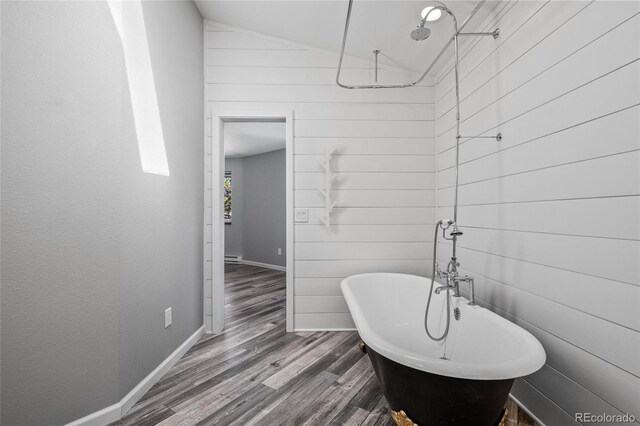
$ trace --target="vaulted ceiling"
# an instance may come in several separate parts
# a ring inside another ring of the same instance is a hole
[[[350,27],[347,41],[346,54],[370,60],[375,49],[381,50],[380,62],[421,73],[433,60],[452,34],[452,21],[447,17],[428,24],[433,33],[426,41],[414,42],[409,35],[420,19],[421,10],[434,2],[410,0],[354,0]],[[349,0],[295,0],[283,1],[261,0],[194,0],[204,17],[209,20],[335,52],[340,52]],[[463,22],[479,1],[449,1],[445,3],[456,14],[459,24]],[[495,7],[497,2],[488,0],[469,23],[468,32],[476,29]],[[438,66],[430,74],[437,72]]]

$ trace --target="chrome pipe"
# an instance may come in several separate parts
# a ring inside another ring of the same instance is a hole
[[[381,89],[404,88],[412,87],[423,81],[424,79],[440,59],[445,52],[453,42],[459,31],[462,31],[469,21],[473,17],[486,1],[487,0],[481,0],[471,13],[464,21],[454,35],[445,45],[420,77],[414,82],[405,84],[389,85],[381,85],[377,84],[369,85],[348,85],[340,82],[340,77],[346,44],[350,23],[352,8],[353,4],[353,0],[349,0],[341,49],[336,77],[336,84],[340,87],[347,89]]]
[[[447,292],[446,301],[446,326],[444,331],[441,336],[436,337],[429,331],[428,324],[428,320],[430,305],[434,291],[435,282],[435,278],[445,276],[437,267],[437,237],[439,228],[446,229],[451,225],[450,221],[440,220],[435,226],[434,235],[432,274],[428,298],[424,318],[424,328],[428,337],[435,341],[440,341],[446,338],[448,335],[450,324],[450,312],[451,310],[450,305],[451,301],[449,296],[450,292],[450,288],[445,288]],[[447,274],[447,282],[449,282],[449,277]]]
[[[380,52],[380,50],[374,50],[373,52],[375,56],[375,75],[374,80],[377,85],[378,82],[378,56]]]
[[[458,197],[459,175],[459,157],[460,135],[460,106],[459,83],[459,55],[458,32],[457,21],[453,12],[448,9],[447,10],[453,21],[454,31],[453,41],[454,39],[454,63],[455,85],[456,109],[456,138],[455,175],[454,216],[453,221],[456,226],[458,222],[457,216],[458,214]],[[457,261],[456,253],[457,251],[457,236],[453,234],[452,241],[452,261],[455,265]]]
[[[459,170],[460,139],[464,136],[460,135],[460,97],[459,64],[459,36],[476,35],[499,37],[499,28],[490,33],[461,33],[462,30],[483,4],[486,0],[481,0],[471,14],[466,18],[461,27],[458,27],[457,19],[452,11],[439,1],[437,8],[449,14],[452,20],[453,28],[453,35],[419,79],[411,83],[395,85],[379,85],[377,80],[378,74],[378,51],[374,51],[375,55],[375,85],[348,85],[340,83],[340,78],[346,43],[349,29],[353,0],[349,0],[346,20],[336,78],[336,84],[342,88],[353,89],[405,88],[414,86],[422,81],[435,65],[449,46],[453,43],[454,55],[456,130],[454,210],[453,220],[442,220],[437,223],[434,232],[433,262],[431,282],[424,320],[424,327],[427,334],[432,340],[439,341],[445,339],[448,335],[450,323],[450,291],[454,290],[455,296],[459,296],[459,281],[469,282],[471,286],[471,296],[470,305],[475,304],[474,282],[472,277],[467,276],[463,277],[458,276],[457,247],[457,239],[463,233],[457,228],[458,214]],[[438,288],[435,293],[439,294],[443,290],[447,291],[446,302],[446,326],[442,336],[433,336],[428,329],[428,317],[431,299],[434,292],[435,278],[447,277],[447,285]],[[452,245],[452,256],[446,271],[440,271],[437,265],[437,236],[440,228],[443,233],[443,238],[447,239],[444,233],[449,226],[453,226],[453,230],[450,234]],[[433,8],[419,23],[418,30],[423,29],[427,19]],[[412,32],[412,38],[419,40],[426,38],[428,34],[417,33],[415,37]],[[499,142],[503,135],[499,133],[495,136],[475,136],[479,138],[496,138]],[[447,359],[443,355],[442,359]]]
[[[495,135],[487,135],[469,136],[465,136],[461,135],[457,137],[461,139],[463,138],[466,139],[494,139],[499,142],[502,140],[502,133],[500,132]]]
[[[473,32],[463,33],[461,32],[457,35],[462,36],[491,36],[495,39],[499,38],[500,31],[501,30],[497,29],[491,32]]]

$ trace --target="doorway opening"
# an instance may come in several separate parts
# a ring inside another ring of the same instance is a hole
[[[293,331],[293,184],[292,113],[242,113],[212,114],[211,132],[205,187],[205,198],[212,201],[205,211],[205,225],[204,300],[205,327],[209,333],[220,334],[225,328],[225,323],[230,317],[225,310],[231,309],[230,315],[238,316],[237,312],[251,312],[251,300],[241,306],[237,303],[225,306],[225,293],[228,300],[245,300],[247,295],[254,295],[257,302],[273,295],[267,294],[272,291],[284,296],[286,331]],[[284,281],[284,290],[280,287]]]

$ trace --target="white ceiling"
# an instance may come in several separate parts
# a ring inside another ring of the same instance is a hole
[[[226,122],[224,125],[224,145],[225,157],[229,158],[250,156],[285,148],[285,122],[243,122]]]
[[[194,0],[205,19],[335,52],[340,52],[348,4],[348,0],[294,0],[284,1],[262,0]],[[432,30],[432,34],[426,41],[414,42],[409,35],[420,19],[420,11],[432,2],[427,1],[407,0],[354,0],[346,54],[370,60],[374,49],[381,49],[380,62],[419,72],[424,71],[452,35],[452,20],[446,17],[428,25]],[[447,0],[446,4],[453,11],[461,25],[479,1]],[[475,30],[496,6],[497,1],[487,1],[471,21],[465,31]],[[434,75],[438,66],[429,74]],[[441,59],[438,64],[442,65],[445,61]]]

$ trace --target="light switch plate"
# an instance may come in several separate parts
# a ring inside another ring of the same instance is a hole
[[[308,223],[309,219],[309,209],[307,208],[297,208],[295,209],[294,218],[294,222],[299,223]]]

